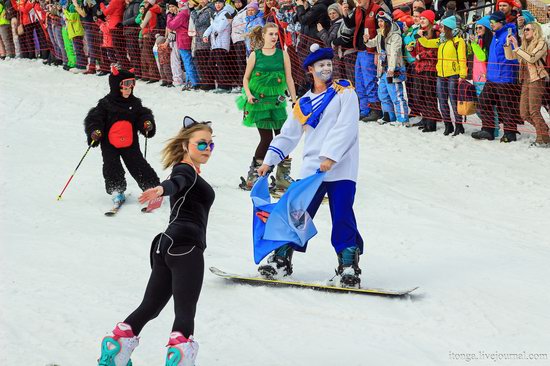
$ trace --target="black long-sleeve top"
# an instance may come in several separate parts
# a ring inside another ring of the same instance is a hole
[[[184,163],[178,163],[173,168],[170,178],[161,183],[164,190],[163,196],[170,196],[171,215],[170,216],[170,224],[165,233],[173,239],[175,246],[180,245],[194,245],[204,250],[206,247],[206,231],[210,207],[213,203],[215,198],[215,193],[211,186],[199,175],[191,165]]]

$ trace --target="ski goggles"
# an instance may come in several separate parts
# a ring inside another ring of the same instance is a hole
[[[198,141],[200,142],[192,143],[197,146],[197,150],[201,151],[205,151],[209,146],[211,152],[213,152],[215,146],[214,142],[211,142],[209,143],[205,141]]]
[[[129,78],[131,79],[125,79],[120,82],[120,87],[123,88],[132,88],[135,86],[136,82],[137,81],[133,78]]]
[[[199,122],[188,116],[185,116],[183,120],[183,127],[186,128],[186,129],[196,125],[203,124],[208,125],[206,126],[211,126],[211,121]]]

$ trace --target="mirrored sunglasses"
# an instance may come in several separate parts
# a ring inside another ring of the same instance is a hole
[[[198,150],[200,151],[204,151],[209,147],[211,152],[213,152],[215,146],[214,142],[211,142],[209,143],[205,141],[199,141],[201,142],[194,143],[192,144],[196,145]]]
[[[135,87],[136,82],[134,78],[129,78],[131,79],[125,79],[120,82],[120,87],[125,88],[131,88]]]

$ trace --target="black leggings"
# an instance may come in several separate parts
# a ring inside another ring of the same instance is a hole
[[[139,335],[146,323],[157,317],[172,296],[174,296],[175,319],[173,324],[172,331],[179,331],[187,338],[194,333],[194,321],[196,306],[201,290],[204,273],[204,265],[203,250],[198,247],[175,245],[170,249],[171,255],[167,252],[170,242],[164,234],[160,247],[160,254],[157,253],[158,235],[153,242],[151,252],[152,270],[142,303],[124,322],[131,326],[135,335]]]
[[[262,160],[264,159],[270,144],[274,136],[280,135],[280,129],[273,130],[271,129],[263,129],[257,128],[260,135],[260,141],[255,152],[254,158]]]

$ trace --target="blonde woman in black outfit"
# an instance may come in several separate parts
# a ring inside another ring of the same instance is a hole
[[[113,332],[103,339],[101,349],[100,366],[126,366],[134,349],[139,343],[138,335],[147,322],[155,318],[173,295],[175,308],[175,318],[169,340],[166,366],[193,366],[198,350],[198,343],[193,340],[195,312],[203,281],[204,267],[203,251],[206,247],[206,230],[209,212],[215,196],[213,189],[200,175],[201,165],[207,163],[214,147],[210,123],[201,123],[185,116],[184,126],[175,137],[170,140],[162,152],[164,169],[172,167],[172,172],[169,178],[156,187],[147,190],[138,198],[141,204],[161,196],[170,196],[171,211],[169,224],[166,230],[155,237],[150,251],[152,270],[143,300],[139,307],[122,322],[117,324]]]

